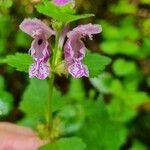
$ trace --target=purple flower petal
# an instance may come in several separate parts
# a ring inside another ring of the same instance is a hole
[[[33,58],[33,59],[37,61],[37,60],[41,60],[42,61],[47,62],[48,59],[50,55],[49,52],[50,51],[49,47],[49,43],[44,39],[42,39],[42,36],[41,38],[37,38],[34,40],[33,41],[31,45],[31,47],[29,51],[30,51],[31,55]]]
[[[29,67],[29,76],[30,78],[35,77],[39,78],[37,79],[41,79],[41,80],[46,78],[46,76],[47,78],[50,72],[50,68],[47,64],[43,62],[37,62],[39,61],[36,62]]]
[[[29,35],[34,38],[40,36],[42,36],[46,39],[48,39],[50,36],[55,34],[55,32],[40,20],[36,18],[32,18],[34,19],[24,19],[24,21],[19,25],[21,26],[19,26],[21,30]]]
[[[93,24],[89,23],[91,24],[81,25],[75,28],[67,34],[68,38],[72,38],[71,37],[76,35],[76,33],[79,37],[80,38],[87,36],[91,39],[92,39],[92,34],[97,34],[101,32],[102,31],[102,27],[101,26],[96,24]]]
[[[68,67],[68,71],[72,76],[76,78],[80,78],[84,76],[87,77],[89,77],[89,72],[87,66],[82,64],[79,62],[74,62],[76,63],[73,63]]]
[[[59,6],[62,6],[74,0],[53,0],[54,3]]]
[[[102,31],[101,26],[97,25],[88,24],[86,25],[81,25],[75,28],[67,34],[68,39],[67,40],[64,47],[64,55],[66,63],[67,68],[69,73],[73,74],[71,75],[77,78],[84,76],[88,77],[89,75],[88,69],[86,65],[81,64],[81,62],[85,55],[86,48],[82,40],[81,39],[86,36],[88,36],[91,40],[93,34],[97,34],[101,32]]]

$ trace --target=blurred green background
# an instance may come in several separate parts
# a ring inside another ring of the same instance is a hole
[[[88,22],[101,24],[103,29],[102,34],[94,36],[94,41],[88,40],[86,44],[87,47],[95,52],[108,56],[112,58],[112,62],[103,73],[98,76],[97,78],[87,79],[86,78],[78,80],[62,77],[58,77],[55,82],[57,89],[59,89],[66,99],[76,99],[75,111],[73,106],[66,106],[65,110],[59,114],[64,120],[69,118],[71,120],[72,115],[76,112],[79,112],[80,108],[78,104],[81,98],[88,101],[88,99],[96,99],[100,94],[100,99],[104,100],[105,104],[96,105],[86,109],[96,115],[91,115],[91,119],[87,120],[87,126],[84,127],[82,131],[90,128],[91,127],[100,131],[98,135],[97,135],[92,131],[82,135],[80,132],[76,134],[82,137],[90,143],[89,148],[91,150],[100,150],[96,148],[99,147],[104,150],[150,150],[150,0],[76,0],[76,9],[79,14],[86,13],[94,13],[95,17],[88,19],[78,21],[71,25],[72,28],[79,24],[89,23]],[[19,103],[23,93],[29,82],[28,74],[19,72],[8,66],[3,64],[2,59],[8,55],[17,52],[27,53],[32,39],[19,30],[19,25],[24,18],[31,17],[35,17],[43,19],[45,21],[50,22],[50,20],[37,12],[34,7],[40,0],[0,0],[0,120],[15,122],[23,118],[23,113],[18,108]],[[78,120],[74,120],[75,124],[70,129],[68,128],[66,132],[77,131],[82,121],[82,116],[79,115]],[[119,134],[120,139],[113,139],[114,134]],[[97,108],[99,110],[99,114],[94,112]],[[56,99],[61,98],[61,96],[56,95]],[[92,137],[93,140],[89,140],[87,136]],[[97,146],[100,140],[102,144],[96,147]],[[110,121],[106,120],[108,114]],[[106,130],[107,135],[104,134],[104,130]],[[100,118],[96,117],[99,115],[100,113]],[[97,122],[99,118],[101,122]],[[70,113],[70,116],[65,115]]]

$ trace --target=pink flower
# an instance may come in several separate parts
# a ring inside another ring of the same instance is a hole
[[[81,25],[75,28],[67,34],[68,39],[64,47],[64,55],[66,63],[66,66],[68,71],[73,77],[78,78],[83,77],[83,76],[87,77],[89,76],[89,72],[87,66],[81,63],[85,55],[86,49],[86,48],[82,40],[81,40],[82,38],[88,36],[91,40],[93,34],[97,34],[101,32],[102,30],[101,26],[97,25],[89,24],[85,24],[87,25]]]
[[[62,6],[74,0],[53,0],[54,3],[59,6]]]
[[[44,79],[48,76],[50,71],[50,67],[47,63],[48,60],[50,55],[50,50],[48,41],[47,41],[50,36],[55,34],[55,32],[50,28],[38,19],[34,18],[35,19],[24,19],[24,21],[19,25],[20,29],[29,35],[33,38],[34,38],[33,43],[32,41],[31,47],[29,51],[30,55],[32,56],[34,60],[34,64],[32,64],[29,68],[29,77],[36,77],[39,79]]]

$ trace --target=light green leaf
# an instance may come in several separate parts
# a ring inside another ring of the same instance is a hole
[[[129,1],[120,0],[116,6],[116,4],[112,5],[111,4],[110,10],[114,13],[119,15],[120,14],[135,14],[137,11],[137,9],[134,4],[127,2]]]
[[[8,55],[6,58],[6,63],[11,66],[15,68],[17,69],[15,70],[27,72],[29,67],[33,62],[32,57],[27,54],[21,53],[17,53],[14,55]]]
[[[7,92],[3,91],[0,91],[0,118],[3,116],[8,115],[11,110],[12,110],[13,106],[13,98],[11,94]]]
[[[83,80],[79,79],[71,78],[71,81],[68,94],[70,98],[81,101],[82,100],[85,98],[85,93],[82,81]]]
[[[123,59],[119,58],[121,59],[117,59],[113,64],[113,70],[116,75],[120,76],[124,76],[135,73],[137,69],[137,67],[135,63],[136,62],[131,61],[127,61]]]
[[[83,61],[83,64],[87,65],[89,70],[90,76],[92,78],[97,76],[105,69],[106,65],[108,65],[111,61],[111,59],[109,57],[103,56],[97,53],[92,53],[88,52],[85,57]]]
[[[137,54],[139,51],[139,46],[135,43],[131,41],[123,40],[118,41],[114,40],[107,40],[100,44],[100,46],[103,52],[106,52],[104,53],[112,55],[117,54],[122,54],[130,56],[130,57],[133,56],[137,55]]]
[[[41,150],[85,150],[86,145],[85,144],[82,140],[81,138],[77,137],[71,137],[69,138],[64,138],[60,139],[54,143],[52,143],[45,145],[38,149]]]
[[[66,8],[61,7],[57,6],[51,2],[45,2],[44,4],[40,4],[36,5],[36,7],[37,11],[47,16],[52,17],[52,18],[58,20],[56,21],[60,21],[64,23],[67,23],[81,19],[86,18],[93,16],[95,15],[91,14],[77,15],[75,15],[73,14],[67,11],[69,10]]]
[[[103,93],[107,94],[111,92],[110,86],[112,79],[112,78],[111,74],[107,73],[103,73],[97,77],[93,78],[90,79],[90,81],[95,88],[101,93]]]
[[[146,146],[147,145],[143,145],[145,144],[137,140],[134,140],[133,144],[130,150],[148,150]]]

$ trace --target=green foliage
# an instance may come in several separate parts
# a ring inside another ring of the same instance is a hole
[[[7,15],[7,17],[5,16],[0,16],[0,38],[1,36],[0,41],[0,46],[1,44],[0,49],[0,53],[4,53],[2,52],[6,51],[7,45],[7,40],[9,39],[7,39],[10,33],[11,26],[10,28],[9,24],[11,24],[10,19]]]
[[[20,31],[18,31],[16,35],[16,45],[22,47],[26,47],[24,48],[29,47],[30,43],[29,45],[30,41],[29,39],[30,37],[28,35]]]
[[[136,139],[133,143],[131,150],[147,150],[146,146],[144,144],[137,140]]]
[[[84,99],[85,95],[85,93],[84,88],[82,82],[83,84],[82,80],[72,78],[70,83],[70,87],[68,93],[69,97],[72,99],[79,100],[80,101]]]
[[[96,150],[101,149],[110,150],[119,150],[120,146],[125,142],[127,132],[123,125],[116,122],[111,121],[108,113],[104,103],[102,100],[103,99],[98,99],[97,102],[88,102],[85,107],[86,107],[85,109],[87,116],[85,120],[84,124],[80,130],[78,134],[78,136],[82,137],[86,143],[87,145],[87,150],[89,149]]]
[[[120,0],[117,5],[115,4],[110,6],[111,13],[112,12],[116,14],[135,14],[137,11],[137,9],[135,5],[130,3],[129,2],[124,0]]]
[[[21,53],[17,53],[14,55],[8,55],[6,58],[6,63],[11,66],[15,68],[17,69],[15,70],[21,71],[28,72],[29,65],[30,66],[33,62],[32,57],[30,55]]]
[[[109,55],[122,54],[132,57],[138,57],[142,54],[140,52],[139,45],[134,41],[137,40],[138,40],[140,36],[140,33],[138,29],[136,28],[135,23],[135,19],[132,17],[126,17],[122,19],[117,26],[111,24],[103,20],[99,23],[101,23],[103,27],[103,31],[102,33],[105,40],[100,45],[100,49],[101,47],[102,51]],[[131,33],[133,34],[128,34]]]
[[[38,149],[41,150],[85,150],[86,145],[84,143],[79,137],[71,137],[67,138],[62,138],[53,143],[48,144],[43,146],[40,148]]]
[[[4,79],[0,74],[0,90],[4,89],[4,88],[5,82],[4,84]]]
[[[3,7],[8,8],[12,6],[13,2],[12,0],[0,0],[0,7]]]
[[[120,76],[124,76],[129,75],[135,72],[136,72],[137,68],[135,63],[131,61],[127,61],[123,59],[119,58],[121,59],[117,59],[113,64],[113,70],[116,75]]]
[[[1,89],[0,94],[0,120],[2,116],[5,116],[9,114],[13,107],[13,98],[11,94],[5,91],[2,91]]]
[[[41,116],[39,117],[43,116],[42,117],[46,115],[46,111],[45,109],[47,105],[48,93],[48,85],[46,81],[46,80],[41,81],[36,79],[32,79],[29,86],[26,89],[23,95],[22,100],[20,104],[20,109],[28,116],[38,117]]]
[[[109,63],[110,65],[111,59],[109,57],[103,56],[99,54],[93,53],[88,52],[85,57],[83,61],[83,63],[87,65],[89,70],[90,76],[91,78],[99,75],[105,68]]]
[[[58,21],[65,23],[70,23],[70,22],[85,18],[87,18],[93,16],[93,14],[76,15],[74,15],[72,11],[73,11],[72,7],[69,6],[71,5],[67,5],[63,7],[61,7],[57,6],[51,2],[49,2],[45,1],[44,4],[38,4],[36,7],[37,11],[47,16],[52,17],[52,18],[57,20]]]
[[[48,90],[49,89],[47,81],[45,80],[31,79],[30,82],[29,86],[26,89],[24,93],[19,107],[21,111],[25,113],[26,117],[26,118],[21,121],[21,124],[28,124],[28,126],[34,126],[38,121],[39,123],[44,120],[46,120],[45,119],[47,115],[47,103],[49,95]],[[53,112],[60,110],[60,108],[64,105],[64,101],[62,98],[61,94],[55,89],[54,88],[54,93],[52,99],[53,99],[52,108],[53,108]]]
[[[53,120],[53,127],[51,131],[51,143],[41,147],[40,150],[73,150],[119,150],[126,146],[132,150],[145,150],[149,148],[148,143],[150,139],[150,93],[149,95],[150,81],[149,59],[150,53],[150,40],[149,36],[150,20],[147,16],[149,0],[139,0],[138,5],[136,0],[131,1],[121,0],[109,2],[105,1],[93,1],[88,0],[75,5],[78,12],[85,12],[95,11],[98,17],[101,12],[106,12],[99,18],[93,18],[92,22],[99,22],[102,26],[103,30],[100,44],[96,43],[90,47],[95,47],[99,44],[100,52],[102,55],[88,52],[82,63],[88,66],[90,74],[90,82],[86,79],[69,79],[60,86],[58,80],[59,76],[55,77],[55,82],[59,91],[55,87],[53,90],[52,104]],[[94,14],[77,15],[73,6],[73,2],[61,7],[55,5],[49,0],[43,0],[43,2],[36,5],[37,10],[40,14],[32,12],[34,4],[29,1],[24,2],[22,1],[19,2],[11,0],[0,0],[0,50],[1,58],[0,63],[1,67],[0,72],[0,120],[12,120],[10,113],[13,109],[13,94],[16,98],[14,103],[16,104],[20,95],[16,89],[20,88],[20,83],[27,85],[20,102],[19,108],[24,114],[22,119],[18,121],[18,115],[15,119],[17,123],[38,130],[39,137],[47,137],[47,128],[46,123],[48,115],[47,106],[47,102],[49,95],[49,84],[47,79],[43,81],[35,79],[31,79],[28,86],[26,80],[19,75],[13,72],[14,77],[12,77],[12,71],[10,67],[1,66],[5,62],[17,70],[27,72],[29,67],[33,62],[32,58],[26,54],[17,53],[6,57],[6,59],[2,58],[4,54],[19,51],[23,48],[29,47],[30,37],[19,31],[18,26],[24,16],[34,16],[41,18],[41,14],[51,18],[43,18],[48,22],[52,21],[52,25],[55,30],[68,23],[92,16]],[[52,52],[54,45],[53,38],[50,42]],[[12,91],[12,95],[4,89],[5,87]],[[112,64],[110,64],[111,60],[104,54],[106,54],[113,59]],[[108,73],[105,66],[109,64]],[[81,21],[77,24],[84,24],[85,22]],[[53,56],[51,52],[50,61]],[[11,80],[12,84],[7,85]],[[89,4],[97,4],[97,10],[95,5]],[[76,25],[71,23],[71,27]],[[19,9],[13,10],[19,6]],[[5,76],[6,82],[2,76]],[[101,97],[97,99],[100,94]],[[16,113],[16,105],[15,110]]]
[[[13,107],[13,98],[12,94],[11,94],[5,90],[5,82],[3,77],[1,75],[0,78],[0,120],[4,117],[6,116],[12,111]]]
[[[101,93],[102,93],[106,94],[111,92],[111,90],[110,85],[112,80],[112,76],[108,73],[103,73],[97,77],[93,78],[90,79],[90,81],[95,88]]]

